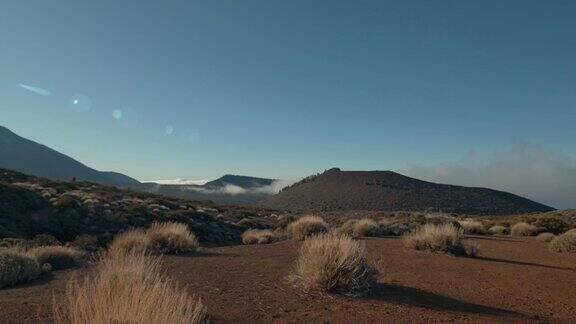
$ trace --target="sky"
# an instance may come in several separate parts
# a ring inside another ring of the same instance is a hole
[[[571,177],[576,172],[576,1],[271,1],[57,1],[3,0],[0,10],[0,125],[75,158],[96,169],[118,171],[141,180],[164,179],[212,179],[227,173],[294,180],[335,166],[347,170],[398,170],[427,179],[508,189],[513,182],[525,194],[524,172],[516,179],[483,181],[483,173],[500,160],[515,161],[513,167],[538,172],[563,167]],[[551,184],[545,198],[561,205],[576,207],[576,188]],[[468,169],[468,175],[446,177],[448,166]],[[560,202],[549,198],[566,189]],[[556,184],[553,176],[544,183]]]

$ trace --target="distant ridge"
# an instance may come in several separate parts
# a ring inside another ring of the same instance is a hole
[[[122,174],[114,172],[104,172],[93,169],[77,161],[70,157],[43,145],[19,136],[8,129],[4,127],[0,126],[0,168],[8,169],[36,176],[57,180],[69,181],[73,179],[108,185],[124,187],[134,186],[140,184],[137,180]]]
[[[285,188],[278,194],[270,197],[261,203],[264,207],[295,212],[316,211],[374,210],[389,211],[433,211],[450,212],[475,215],[491,215],[514,214],[532,212],[545,212],[555,210],[553,208],[510,193],[484,188],[467,187],[433,183],[412,178],[390,171],[345,171],[335,168],[318,175],[309,177],[289,187]]]

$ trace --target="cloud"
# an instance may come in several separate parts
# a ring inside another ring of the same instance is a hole
[[[50,96],[51,94],[52,93],[48,90],[41,88],[24,84],[19,84],[20,87],[36,94],[44,96]]]
[[[209,180],[204,179],[198,180],[192,180],[182,179],[178,178],[180,179],[166,180],[157,180],[145,181],[145,183],[153,183],[171,185],[202,185],[208,182]]]
[[[459,185],[491,188],[511,192],[548,205],[557,208],[576,208],[576,160],[572,157],[540,146],[524,144],[494,154],[488,158],[481,158],[472,152],[459,161],[441,163],[434,165],[409,165],[405,173],[409,176],[424,180]]]
[[[223,187],[217,188],[207,188],[191,187],[187,187],[184,189],[200,192],[206,194],[213,194],[236,195],[272,195],[277,193],[283,188],[296,182],[292,180],[274,180],[271,185],[258,187],[244,188],[234,185],[228,184]]]

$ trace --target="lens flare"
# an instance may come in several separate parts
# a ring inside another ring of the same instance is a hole
[[[165,128],[165,132],[168,136],[169,135],[173,134],[174,130],[174,127],[171,125],[167,125]]]
[[[122,110],[117,109],[112,112],[112,117],[116,120],[121,120],[123,115]]]
[[[69,105],[74,111],[82,113],[82,112],[86,112],[90,111],[92,107],[92,103],[91,99],[87,96],[82,94],[75,94],[74,96],[70,98],[69,103]]]
[[[24,89],[39,95],[44,96],[50,96],[52,93],[48,90],[38,87],[28,85],[24,84],[19,84],[20,87]]]

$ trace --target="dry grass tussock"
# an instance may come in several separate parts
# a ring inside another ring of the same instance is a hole
[[[360,237],[377,236],[380,234],[380,225],[375,221],[366,217],[365,219],[355,220],[356,219],[349,220],[344,223],[338,228],[335,231],[337,234],[346,235],[356,238]]]
[[[55,323],[87,324],[92,323],[99,324],[120,323],[208,323],[207,312],[201,301],[188,294],[185,288],[177,285],[161,272],[159,258],[148,256],[143,253],[127,253],[123,254],[110,254],[103,257],[97,265],[94,273],[81,281],[74,280],[69,283],[62,303],[54,300],[53,308]]]
[[[242,240],[243,244],[249,245],[254,244],[267,244],[275,242],[279,240],[279,236],[271,230],[262,230],[254,229],[245,231],[242,235]]]
[[[556,237],[549,243],[549,247],[551,251],[556,252],[567,252],[576,253],[576,230],[571,230],[567,232]]]
[[[328,230],[328,224],[321,217],[315,216],[304,216],[293,222],[288,225],[287,230],[288,234],[293,238],[303,240],[307,237],[317,234],[326,233]]]
[[[543,242],[549,242],[553,240],[556,236],[555,235],[551,233],[546,232],[538,235],[536,237],[537,240]]]
[[[195,235],[191,233],[187,225],[182,223],[174,223],[171,222],[167,223],[153,223],[146,233],[150,241],[150,244],[155,251],[160,253],[175,254],[179,254],[192,253],[196,252],[199,247],[199,243]]]
[[[463,220],[459,221],[459,223],[464,234],[469,234],[484,235],[486,234],[486,230],[483,224],[479,221],[468,219],[467,220]]]
[[[41,269],[39,263],[33,258],[28,255],[23,251],[18,249],[6,249],[2,248],[0,251],[0,288],[11,286],[19,283],[33,280],[37,278],[41,275]]]
[[[376,284],[378,272],[366,261],[364,246],[359,242],[346,235],[330,234],[323,234],[310,237],[304,241],[301,247],[296,268],[297,277],[306,288],[317,288],[326,291],[338,292],[356,296],[365,294]]]
[[[536,235],[537,231],[537,227],[528,223],[522,222],[514,224],[511,228],[510,233],[510,234],[514,236],[531,236]]]
[[[491,227],[490,226],[489,232],[490,234],[495,235],[504,235],[508,233],[508,229],[506,227],[499,225],[495,225]]]
[[[85,261],[85,253],[72,247],[62,246],[39,246],[26,251],[28,255],[36,259],[40,265],[50,264],[51,268],[56,270],[74,267],[82,265]]]
[[[407,247],[417,250],[424,250],[434,252],[450,253],[456,255],[476,256],[478,253],[478,248],[475,242],[471,243],[463,243],[461,239],[461,232],[452,225],[448,224],[435,225],[433,224],[426,224],[413,232],[404,236],[404,242]]]
[[[199,247],[199,243],[194,234],[190,232],[186,224],[168,222],[170,223],[153,223],[151,227],[146,231],[135,229],[123,233],[116,236],[113,240],[109,248],[110,252],[116,254],[122,254],[128,252],[147,252],[154,253],[177,254],[193,253],[197,251]]]

